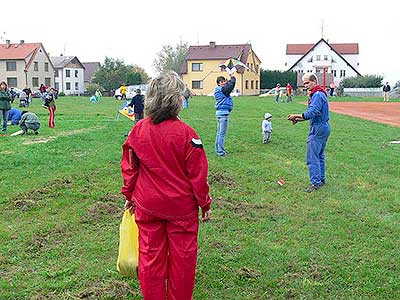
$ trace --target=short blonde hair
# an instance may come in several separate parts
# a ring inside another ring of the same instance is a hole
[[[183,96],[185,89],[185,84],[179,77],[177,73],[171,71],[171,72],[164,73],[151,80],[147,89],[145,99],[145,112],[152,120],[154,124],[158,124],[166,120],[177,117],[182,106]]]
[[[302,80],[304,83],[305,79],[309,79],[309,80],[317,83],[318,85],[318,80],[317,76],[313,73],[306,73],[302,76]]]

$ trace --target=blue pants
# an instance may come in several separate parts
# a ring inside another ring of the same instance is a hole
[[[328,138],[330,134],[330,127],[328,123],[321,125],[311,125],[307,143],[307,155],[306,160],[310,178],[311,184],[317,186],[321,185],[321,181],[325,181],[326,175],[325,153],[325,149]]]
[[[225,115],[227,116],[217,116],[217,126],[216,145],[216,154],[219,156],[225,156],[226,152],[224,148],[225,137],[227,132],[227,130],[229,123],[229,115]]]
[[[0,110],[0,123],[2,119],[3,122],[2,127],[2,132],[6,132],[7,128],[8,116],[9,110]]]
[[[189,104],[189,103],[188,99],[184,99],[183,104],[183,108],[186,109],[188,108]]]
[[[280,94],[276,95],[276,99],[275,100],[277,104],[279,101],[279,99],[280,95],[278,95]]]

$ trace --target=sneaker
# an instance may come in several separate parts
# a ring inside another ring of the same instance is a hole
[[[320,186],[320,187],[325,185],[326,183],[326,181],[324,180],[322,180]]]
[[[34,131],[34,134],[37,135],[38,135],[38,131]]]
[[[304,190],[306,193],[312,193],[314,191],[318,190],[320,187],[321,186],[311,185]]]

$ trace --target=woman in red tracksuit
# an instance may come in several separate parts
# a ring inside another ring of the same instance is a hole
[[[198,208],[201,208],[203,222],[211,217],[209,187],[207,180],[208,164],[202,143],[195,131],[189,126],[178,119],[178,114],[182,107],[185,85],[176,73],[171,72],[159,76],[151,81],[146,93],[145,110],[147,117],[135,124],[123,147],[121,166],[124,183],[121,191],[126,197],[126,207],[135,211],[135,217],[139,230],[139,260],[138,275],[144,300],[191,300],[193,295],[197,254],[198,216]]]

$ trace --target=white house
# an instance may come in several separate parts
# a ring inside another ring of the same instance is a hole
[[[61,92],[65,93],[67,95],[78,95],[83,94],[85,89],[84,84],[84,76],[85,68],[76,56],[60,56],[58,57],[51,57],[52,62],[55,68],[55,88]]]
[[[333,80],[336,87],[340,82],[340,81],[347,77],[361,76],[358,70],[359,64],[358,59],[359,51],[359,47],[358,43],[350,43],[330,44],[323,38],[315,44],[287,44],[286,53],[287,60],[286,65],[288,67],[288,71],[294,70],[299,74],[310,72],[316,73],[320,79],[325,69],[327,82],[326,83],[328,86]]]

